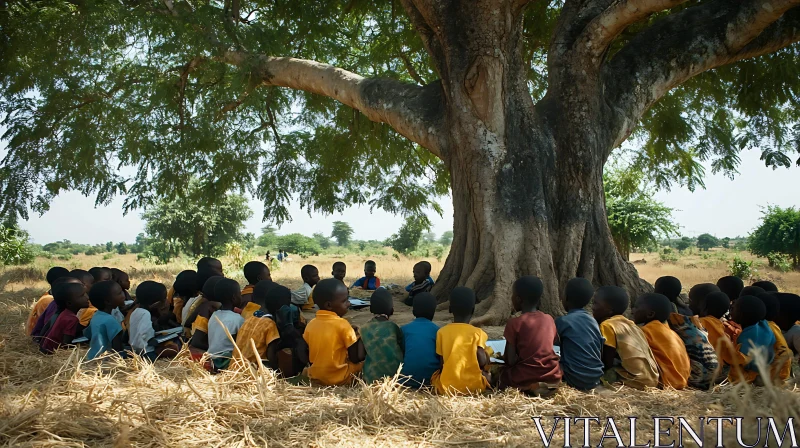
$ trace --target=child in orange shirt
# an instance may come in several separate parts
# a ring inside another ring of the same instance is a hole
[[[314,291],[315,302],[320,308],[315,317],[306,327],[303,337],[308,344],[310,367],[307,372],[311,380],[327,386],[350,385],[354,380],[356,375],[362,370],[365,357],[365,351],[363,343],[356,333],[356,329],[343,317],[347,312],[350,306],[347,287],[339,280],[333,278],[320,281]]]
[[[46,279],[51,288],[41,296],[33,306],[29,314],[26,324],[26,334],[30,336],[39,318],[39,317],[43,315],[47,307],[53,302],[52,289],[54,283],[58,278],[69,276],[69,271],[63,267],[57,266],[49,269],[46,275]]]
[[[668,326],[667,321],[672,311],[672,304],[667,297],[661,294],[650,293],[642,295],[636,300],[633,310],[634,322],[642,328],[659,368],[660,376],[660,383],[665,387],[671,387],[678,390],[684,389],[688,384],[688,380],[691,373],[691,367],[689,357],[682,339]]]
[[[488,373],[482,371],[489,359],[485,350],[488,337],[484,331],[469,324],[474,312],[476,300],[474,291],[466,287],[457,287],[451,292],[450,303],[450,311],[453,315],[453,323],[445,325],[437,332],[436,343],[436,353],[443,359],[443,367],[432,375],[431,382],[439,394],[467,394],[481,393],[489,387]]]
[[[256,363],[260,361],[274,370],[278,370],[278,347],[280,343],[280,337],[276,321],[277,312],[284,303],[289,304],[291,293],[288,288],[274,283],[268,280],[263,280],[256,285],[251,296],[252,304],[257,305],[258,309],[245,318],[244,324],[240,327],[237,338],[237,344],[243,357],[251,362]]]

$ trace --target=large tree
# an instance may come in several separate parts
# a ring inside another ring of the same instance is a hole
[[[628,152],[630,162],[661,186],[675,181],[694,185],[702,181],[699,162],[710,160],[714,169],[734,173],[740,149],[758,147],[767,165],[788,166],[798,111],[797,42],[800,38],[800,0],[386,0],[313,1],[270,0],[1,0],[2,102],[8,152],[0,167],[2,213],[46,210],[52,196],[68,188],[96,195],[99,204],[125,193],[127,208],[147,206],[162,196],[185,190],[192,175],[202,179],[211,201],[214,191],[249,190],[265,203],[265,217],[279,223],[289,218],[287,205],[296,196],[308,211],[335,212],[350,204],[366,204],[409,216],[419,214],[450,187],[454,208],[454,242],[434,292],[441,297],[457,284],[473,287],[482,298],[477,323],[499,323],[511,314],[510,288],[521,274],[540,275],[547,289],[542,309],[560,314],[559,293],[568,279],[579,274],[598,284],[621,284],[633,293],[649,287],[617,252],[607,224],[602,181],[603,166],[613,151],[635,133],[643,144]],[[129,177],[116,170],[120,165],[137,167]]]

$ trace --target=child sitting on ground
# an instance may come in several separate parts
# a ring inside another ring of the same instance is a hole
[[[360,288],[364,290],[369,290],[373,291],[379,288],[381,284],[379,278],[375,276],[376,270],[376,264],[373,260],[368,260],[364,266],[364,277],[360,278],[354,282],[351,286],[351,288]]]
[[[185,304],[181,312],[181,323],[184,327],[191,328],[190,324],[186,323],[189,317],[196,311],[196,307],[203,302],[202,297],[203,288],[207,280],[212,277],[224,277],[222,270],[222,263],[217,259],[209,257],[204,257],[197,262],[197,281],[196,286],[198,295],[189,299]],[[190,331],[186,330],[189,338],[191,336]]]
[[[332,277],[344,283],[344,279],[346,275],[346,265],[344,262],[338,261],[333,264],[331,273]]]
[[[221,303],[215,296],[216,287],[220,281],[224,280],[224,277],[215,276],[208,279],[203,287],[201,299],[196,302],[196,310],[188,317],[186,325],[191,327],[191,338],[189,342],[190,349],[196,359],[200,354],[208,349],[209,339],[209,324],[212,314],[221,308]]]
[[[437,302],[434,296],[426,291],[415,296],[413,306],[413,313],[415,320],[401,327],[405,349],[400,382],[409,388],[418,388],[431,385],[432,374],[441,368],[441,361],[436,353],[436,342],[439,326],[432,322],[436,310]]]
[[[708,295],[715,292],[720,292],[720,289],[715,284],[709,283],[702,283],[696,285],[691,288],[688,294],[689,298],[689,307],[693,315],[701,317],[703,316],[703,311],[705,307],[705,300]]]
[[[758,385],[764,385],[764,380],[760,375],[755,357],[760,356],[765,365],[771,365],[775,357],[774,346],[776,342],[773,332],[766,320],[766,308],[764,304],[759,298],[752,296],[742,296],[737,299],[732,308],[731,313],[732,319],[741,326],[742,330],[735,343],[737,350],[743,355],[744,363],[740,366],[732,366],[729,378],[736,383],[741,381]]]
[[[273,369],[278,370],[278,358],[277,353],[280,342],[280,335],[275,321],[277,312],[282,305],[275,300],[269,300],[271,291],[280,287],[287,291],[286,302],[288,302],[291,295],[287,288],[276,284],[267,279],[257,283],[252,294],[250,303],[258,305],[259,309],[255,311],[248,317],[242,316],[245,320],[238,332],[237,343],[243,358],[255,364],[262,363],[267,365]]]
[[[112,281],[116,282],[121,288],[126,301],[133,300],[129,293],[129,290],[131,286],[130,279],[127,273],[117,268],[111,268],[110,270],[112,274]],[[123,304],[112,309],[111,314],[121,325],[124,322],[126,307],[123,300]]]
[[[49,269],[46,275],[46,279],[50,287],[48,291],[41,296],[33,306],[29,314],[26,324],[26,334],[31,335],[39,318],[43,315],[48,306],[53,302],[52,287],[55,281],[60,278],[67,276],[70,272],[65,268],[57,266]]]
[[[476,300],[474,291],[466,287],[455,287],[451,293],[450,300],[450,311],[453,315],[453,323],[447,324],[438,331],[436,342],[436,354],[442,358],[442,368],[432,375],[431,382],[439,394],[476,394],[481,393],[489,387],[490,382],[487,374],[483,369],[488,363],[489,359],[485,350],[488,337],[483,330],[469,324],[474,312]]]
[[[730,310],[730,300],[726,294],[718,290],[703,296],[699,294],[692,298],[691,308],[700,310],[698,314],[701,325],[707,332],[709,342],[716,352],[719,366],[718,379],[727,379],[732,366],[742,364],[743,358],[734,347],[733,343],[725,330],[722,318]]]
[[[239,330],[244,323],[244,319],[241,315],[234,312],[234,308],[241,305],[241,288],[235,280],[224,278],[218,281],[214,289],[215,300],[220,304],[220,308],[211,315],[208,321],[208,353],[216,370],[227,369],[234,354],[234,344]]]
[[[310,366],[308,373],[311,380],[326,386],[349,385],[353,382],[357,373],[362,372],[364,357],[364,344],[357,335],[354,327],[343,317],[347,312],[350,305],[346,286],[338,279],[326,279],[319,282],[315,290],[316,304],[320,307],[315,318],[308,323],[303,336],[308,345]]]
[[[93,278],[92,284],[94,284],[103,281],[112,281],[112,273],[109,268],[101,267],[93,267],[88,272]],[[81,332],[88,326],[93,314],[98,310],[90,303],[88,307],[78,312],[78,315],[80,327]]]
[[[550,396],[560,387],[562,375],[558,357],[555,353],[554,346],[558,339],[555,323],[551,316],[538,310],[543,292],[543,284],[539,278],[525,275],[514,282],[513,287],[512,303],[515,311],[521,311],[522,315],[510,319],[507,323],[504,332],[506,343],[504,357],[505,365],[501,371],[498,384],[500,389],[513,387],[527,393],[539,396]]]
[[[63,345],[67,345],[71,344],[73,339],[79,334],[79,324],[76,312],[89,306],[89,301],[85,289],[82,285],[70,282],[65,282],[54,285],[53,289],[54,303],[56,303],[58,308],[58,315],[50,329],[42,339],[40,345],[40,351],[47,354],[51,354]]]
[[[757,281],[752,284],[752,286],[753,286],[762,288],[764,291],[777,293],[779,290],[777,286],[772,282],[768,281]]]
[[[373,319],[363,326],[360,332],[366,355],[363,370],[363,380],[368,384],[378,381],[386,377],[392,377],[397,374],[403,359],[404,342],[402,332],[399,325],[389,320],[393,313],[393,301],[391,292],[381,287],[372,294],[370,302],[370,312],[374,315]]]
[[[641,295],[636,301],[633,310],[634,322],[641,327],[659,368],[660,376],[660,382],[663,387],[671,387],[678,390],[684,389],[688,384],[688,380],[691,373],[691,367],[688,355],[683,342],[677,334],[668,327],[667,321],[673,308],[672,304],[663,294],[650,293]]]
[[[770,366],[773,384],[780,384],[787,380],[791,374],[792,353],[788,345],[780,328],[775,321],[781,313],[779,298],[773,293],[763,292],[755,295],[764,303],[766,310],[766,314],[765,319],[773,333],[776,341],[773,347],[774,353],[774,359]]]
[[[249,283],[243,288],[241,293],[243,306],[241,314],[246,319],[252,316],[253,312],[260,309],[260,306],[256,305],[249,305],[252,300],[252,296],[255,285],[261,281],[266,280],[272,281],[270,270],[265,264],[258,261],[253,261],[246,263],[243,269],[245,278]]]
[[[677,313],[688,316],[692,315],[690,308],[683,304],[683,303],[679,296],[682,290],[682,284],[678,278],[670,276],[664,276],[657,279],[654,286],[654,293],[664,295],[671,302],[671,312]]]
[[[601,334],[605,339],[603,350],[603,360],[605,371],[604,378],[611,383],[619,381],[628,386],[640,389],[647,387],[657,387],[659,378],[658,367],[643,331],[632,321],[623,316],[629,305],[629,298],[627,293],[624,289],[614,286],[606,286],[598,289],[595,293],[592,310],[594,318],[598,322]]]
[[[32,340],[38,344],[52,327],[61,311],[58,306],[57,302],[54,299],[45,309],[44,313],[39,317],[31,333]],[[71,275],[59,278],[52,284],[51,291],[55,286],[56,284],[65,283],[72,283],[80,285],[86,290],[83,284],[76,278]]]
[[[589,280],[578,277],[570,280],[566,286],[563,304],[567,314],[556,319],[555,323],[560,343],[560,362],[564,379],[569,386],[581,390],[591,390],[600,384],[600,380],[603,375],[603,363],[602,358],[603,340],[597,322],[585,309],[594,294],[594,288]]]
[[[422,261],[415,264],[413,268],[413,273],[414,281],[405,288],[408,293],[408,297],[404,301],[405,305],[412,306],[413,304],[414,296],[423,292],[430,292],[434,284],[434,280],[429,276],[432,268],[430,263],[426,261]]]
[[[97,309],[83,334],[89,341],[89,349],[87,355],[87,360],[92,360],[101,356],[108,352],[113,353],[123,353],[122,326],[118,320],[112,316],[112,310],[124,305],[125,293],[121,286],[116,281],[104,281],[94,284],[89,293],[89,300]]]
[[[294,304],[303,310],[310,310],[314,308],[313,289],[320,281],[318,269],[312,265],[304,265],[301,269],[301,276],[304,282],[304,283],[299,289],[292,291],[292,303]]]
[[[744,283],[739,277],[731,276],[721,277],[717,282],[717,285],[721,291],[727,295],[731,303],[731,310],[736,300],[739,298],[744,287]],[[740,325],[730,318],[730,309],[722,321],[726,333],[731,340],[735,341],[742,329]]]
[[[280,338],[277,355],[277,364],[282,376],[288,378],[301,374],[303,370],[308,364],[308,347],[302,336],[306,326],[306,322],[299,308],[291,302],[291,291],[284,286],[275,284],[269,285],[265,282],[260,282],[256,288],[257,294],[260,288],[263,292],[259,293],[266,295],[268,310],[275,310],[273,314]]]
[[[198,296],[199,292],[197,288],[198,275],[196,271],[192,270],[184,270],[177,275],[173,285],[173,307],[172,312],[178,323],[183,321],[182,315],[184,307],[189,300]]]
[[[136,298],[137,306],[131,313],[129,319],[129,343],[134,353],[153,362],[159,358],[171,358],[177,354],[179,347],[175,342],[166,341],[160,344],[155,340],[155,324],[160,317],[160,313],[166,302],[167,290],[164,285],[153,281],[144,281],[136,287]]]
[[[782,331],[788,346],[792,351],[795,356],[800,352],[800,327],[797,323],[800,319],[800,296],[788,293],[775,293],[779,301],[780,312],[775,321]]]

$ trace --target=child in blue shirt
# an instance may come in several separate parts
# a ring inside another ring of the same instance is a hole
[[[594,288],[589,280],[582,278],[573,278],[567,283],[563,305],[568,314],[557,318],[555,322],[561,346],[560,351],[560,360],[564,379],[570,386],[580,390],[591,390],[600,384],[600,379],[604,373],[602,354],[604,340],[601,335],[597,321],[585,308],[590,301],[594,294]]]
[[[365,262],[364,271],[365,276],[359,279],[351,285],[351,288],[360,288],[364,290],[368,290],[373,291],[380,287],[380,279],[375,276],[376,270],[376,264],[373,260],[369,260]]]
[[[403,377],[400,382],[411,388],[418,388],[430,385],[432,374],[441,368],[441,361],[436,352],[436,336],[439,329],[438,325],[432,322],[437,304],[435,297],[426,291],[415,296],[413,307],[413,313],[416,319],[401,327],[405,349],[401,373]]]
[[[124,305],[126,298],[125,292],[117,282],[110,280],[95,283],[88,293],[90,302],[97,308],[83,334],[89,341],[89,350],[87,354],[87,360],[95,359],[107,353],[123,353],[123,330],[118,320],[112,315],[112,311]]]

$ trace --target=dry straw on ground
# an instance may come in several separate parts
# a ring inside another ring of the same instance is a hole
[[[150,364],[141,360],[110,360],[101,366],[81,362],[86,350],[62,351],[53,356],[42,356],[23,334],[23,323],[31,304],[46,286],[34,276],[20,283],[0,276],[0,323],[0,446],[186,447],[227,446],[435,446],[463,444],[475,446],[541,446],[541,442],[531,416],[590,416],[622,418],[619,430],[626,444],[628,439],[627,416],[640,416],[637,429],[640,444],[652,439],[652,416],[683,416],[694,422],[702,416],[774,416],[783,422],[788,417],[800,418],[800,395],[791,385],[782,389],[727,385],[713,392],[658,390],[638,391],[625,388],[582,393],[566,387],[550,400],[527,397],[515,392],[495,393],[479,397],[439,397],[405,390],[389,379],[377,385],[327,389],[293,385],[275,378],[268,370],[239,366],[232,371],[212,376],[186,357]],[[756,425],[748,419],[744,437],[750,443],[756,439]],[[411,318],[404,306],[397,301],[397,320],[401,323]],[[729,425],[725,432],[727,447],[735,444],[735,432]],[[355,322],[364,322],[371,316],[363,311],[348,316]],[[582,428],[574,427],[572,444],[582,443]],[[602,428],[592,425],[592,444],[598,444]],[[709,442],[715,441],[714,426],[708,426],[704,437]],[[563,428],[555,431],[555,444],[563,444]],[[547,432],[553,419],[545,419]],[[490,333],[497,334],[501,329],[491,328]],[[134,282],[146,279],[137,275]]]

